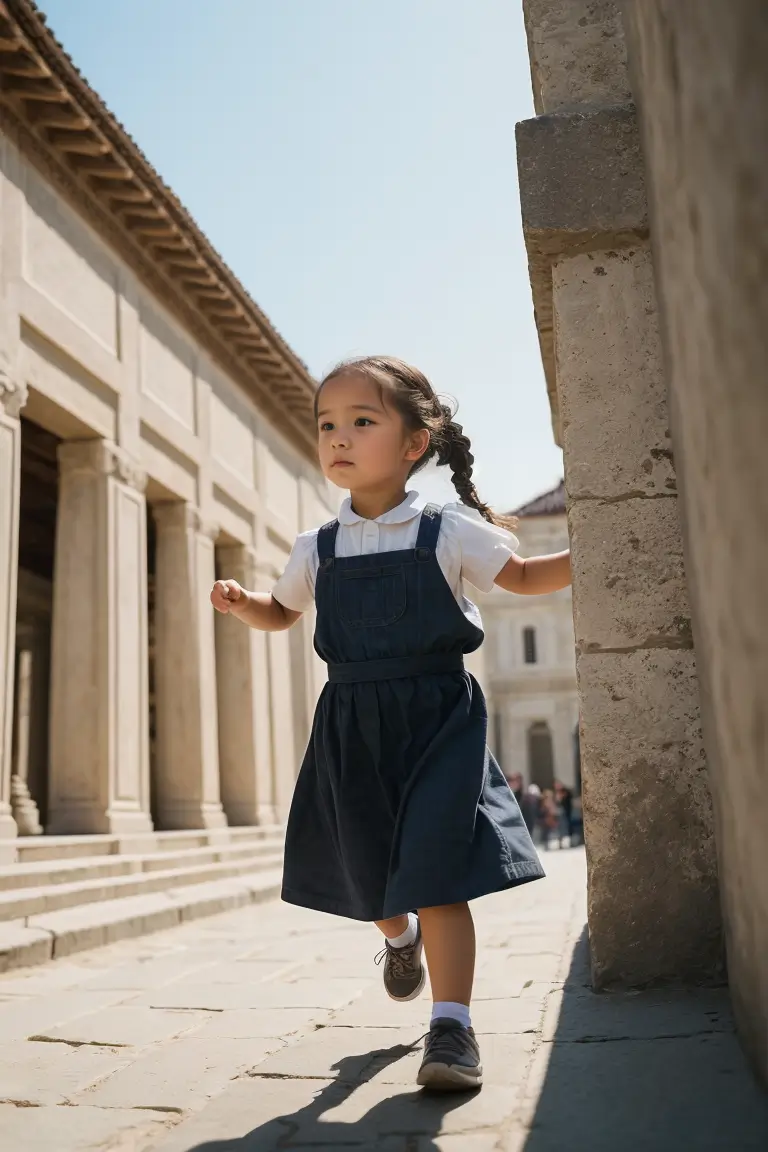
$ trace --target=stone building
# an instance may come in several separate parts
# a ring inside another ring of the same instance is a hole
[[[280,572],[297,532],[327,520],[333,505],[315,462],[312,378],[52,37],[32,2],[0,2],[0,857],[14,860],[18,833],[126,834],[282,822],[323,670],[312,652],[310,618],[290,632],[263,636],[213,614],[207,595],[217,570],[252,586],[268,586]]]
[[[485,652],[485,674],[490,705],[494,750],[507,776],[520,771],[525,781],[548,789],[556,779],[580,792],[578,717],[571,592],[570,588],[543,598],[517,597],[496,589],[480,599],[486,633]],[[521,557],[560,552],[568,547],[564,484],[516,510]]]
[[[696,983],[722,979],[725,938],[730,988],[741,1033],[758,1070],[768,1079],[768,852],[762,831],[768,820],[768,610],[765,592],[768,546],[762,526],[768,518],[764,460],[768,421],[768,153],[763,145],[768,127],[768,8],[758,0],[727,4],[683,0],[524,0],[536,117],[517,126],[521,202],[535,312],[557,440],[563,448],[571,539],[593,974],[597,986],[679,980]]]

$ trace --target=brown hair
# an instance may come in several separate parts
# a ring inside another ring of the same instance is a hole
[[[408,430],[428,429],[430,436],[429,445],[423,455],[413,466],[410,475],[416,473],[435,457],[438,465],[447,465],[451,471],[453,484],[462,503],[477,510],[489,523],[512,530],[518,524],[514,517],[499,515],[480,499],[472,479],[474,461],[470,441],[454,418],[455,412],[450,405],[442,402],[424,373],[397,358],[374,356],[345,361],[333,369],[321,382],[315,400],[316,416],[320,391],[327,382],[349,372],[361,373],[374,381],[382,388],[386,386],[393,405],[401,416]]]

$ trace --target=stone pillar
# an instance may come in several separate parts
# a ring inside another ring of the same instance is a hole
[[[221,828],[227,824],[220,800],[215,647],[213,611],[208,597],[215,578],[213,528],[203,524],[197,509],[181,502],[156,505],[152,509],[157,531],[155,614],[156,651],[155,662],[157,743],[156,764],[157,821],[163,830]]]
[[[291,669],[291,644],[288,631],[267,633],[271,721],[273,778],[276,818],[281,823],[286,823],[294,788],[300,765],[296,749],[296,730]]]
[[[10,804],[13,707],[15,665],[15,633],[17,592],[21,435],[19,413],[26,399],[26,391],[7,371],[4,365],[0,364],[0,863],[15,859],[14,841],[17,831]]]
[[[741,1035],[763,1082],[768,1084],[768,840],[763,832],[768,824],[768,600],[766,596],[768,499],[764,462],[768,435],[768,278],[768,71],[768,10],[763,0],[741,0],[725,5],[687,0],[632,0],[624,5],[632,79],[640,108],[671,405],[672,436],[681,484],[681,500],[708,759],[716,804],[721,887],[725,919],[730,991]]]
[[[230,825],[273,824],[276,820],[273,790],[271,724],[267,634],[247,627],[235,618],[215,614],[216,668],[219,732],[219,754],[222,804]],[[218,547],[217,558],[222,576],[236,580],[246,588],[255,589],[259,582],[255,550],[244,545]]]
[[[63,443],[59,449],[60,483],[57,523],[52,630],[49,829],[51,833],[121,833],[150,831],[149,788],[146,509],[144,495],[145,477],[114,444],[103,440]]]
[[[609,0],[524,0],[537,116],[517,127],[522,210],[537,324],[556,431],[564,452],[573,560],[573,590],[581,716],[585,824],[589,869],[589,919],[593,980],[598,987],[643,984],[658,980],[710,981],[721,976],[721,935],[712,812],[700,728],[699,699],[688,606],[650,248],[642,155],[636,113],[631,100],[620,17]]]
[[[32,717],[32,702],[34,663],[34,651],[30,648],[19,648],[16,668],[15,726],[11,786],[11,808],[20,836],[43,834],[37,805],[30,795],[28,783],[30,756],[30,736]]]

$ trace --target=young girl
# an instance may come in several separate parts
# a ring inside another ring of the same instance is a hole
[[[335,521],[298,537],[287,566],[270,595],[248,592],[232,580],[217,581],[210,597],[215,608],[261,630],[287,629],[316,602],[315,648],[328,666],[328,680],[318,703],[310,742],[298,779],[287,829],[282,899],[301,906],[375,924],[384,936],[384,986],[391,999],[405,1002],[418,996],[426,982],[421,950],[425,948],[435,1006],[417,1083],[434,1089],[464,1090],[482,1085],[482,1067],[470,1016],[476,940],[468,901],[545,875],[513,794],[486,745],[487,712],[481,688],[464,667],[463,656],[477,649],[484,639],[478,610],[463,594],[463,580],[487,592],[495,585],[519,593],[541,595],[570,583],[569,552],[523,561],[516,557],[512,525],[481,502],[473,484],[470,442],[422,373],[396,359],[377,357],[345,363],[320,384],[316,401],[320,461],[325,477],[350,493]],[[449,466],[461,502],[440,508],[422,503],[405,485],[432,458]]]

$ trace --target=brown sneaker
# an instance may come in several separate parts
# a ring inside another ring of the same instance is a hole
[[[417,1079],[419,1085],[433,1091],[458,1092],[479,1089],[482,1085],[482,1068],[478,1044],[473,1030],[465,1028],[455,1020],[441,1017],[432,1024],[426,1039],[424,1057]]]
[[[411,944],[397,949],[385,941],[385,947],[376,958],[377,965],[384,959],[383,981],[385,989],[389,997],[395,1001],[404,1002],[413,1000],[419,996],[425,985],[426,975],[422,960],[423,945],[420,925],[419,923],[415,941]]]

